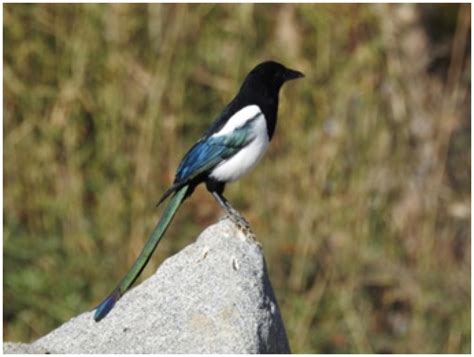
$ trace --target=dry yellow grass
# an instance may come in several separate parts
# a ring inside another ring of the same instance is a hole
[[[283,314],[293,352],[320,353],[398,352],[405,353],[470,352],[470,37],[470,5],[269,5],[242,4],[146,5],[40,5],[5,4],[4,17],[4,339],[30,341],[77,314],[94,306],[115,284],[135,258],[158,217],[155,201],[171,181],[181,156],[232,97],[246,72],[261,60],[272,58],[305,72],[306,79],[283,89],[277,131],[267,156],[252,174],[228,188],[228,198],[244,213],[263,244],[269,270]],[[200,188],[182,208],[145,273],[150,274],[162,260],[188,244],[207,225],[215,221],[222,212],[205,190]]]

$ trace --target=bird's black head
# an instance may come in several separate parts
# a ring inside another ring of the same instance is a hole
[[[267,61],[259,64],[249,72],[242,86],[242,90],[249,90],[253,92],[256,88],[258,91],[262,91],[269,94],[278,94],[279,90],[284,83],[290,80],[300,78],[305,76],[301,72],[287,68],[282,64],[272,61]]]

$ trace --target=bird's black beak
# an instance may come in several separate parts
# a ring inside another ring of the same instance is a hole
[[[285,77],[285,81],[296,79],[304,77],[304,74],[301,72],[295,70],[289,69],[287,69],[284,76]]]

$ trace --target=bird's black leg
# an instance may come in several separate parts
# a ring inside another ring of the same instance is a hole
[[[223,195],[225,184],[211,180],[208,180],[206,183],[207,188],[212,194],[215,199],[219,204],[225,211],[228,218],[240,229],[247,235],[255,240],[255,236],[251,229],[249,224],[245,218],[235,209]]]
[[[232,206],[222,194],[216,191],[212,191],[213,196],[216,200],[226,212],[228,217],[240,230],[244,232],[245,235],[255,241],[260,248],[262,246],[257,242],[255,234],[253,233],[247,220],[234,208]]]
[[[226,212],[228,217],[235,223],[239,226],[243,226],[243,228],[248,229],[250,229],[249,223],[247,221],[241,214],[241,213],[237,211],[221,193],[215,191],[211,192],[216,200]]]

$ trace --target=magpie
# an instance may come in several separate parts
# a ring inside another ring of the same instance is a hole
[[[279,63],[272,61],[267,61],[259,64],[249,72],[237,94],[225,108],[204,134],[185,155],[178,167],[173,184],[164,193],[158,203],[158,206],[170,196],[172,196],[160,219],[139,256],[129,271],[114,290],[97,306],[94,317],[95,322],[104,318],[140,275],[183,201],[192,194],[197,185],[203,183],[232,221],[241,229],[249,228],[248,223],[223,195],[225,185],[240,178],[254,167],[264,154],[275,132],[279,99],[279,92],[285,81],[305,77],[301,72],[290,69]]]

